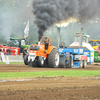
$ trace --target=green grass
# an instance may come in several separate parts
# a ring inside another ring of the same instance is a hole
[[[10,62],[10,64],[23,64],[25,63],[19,62]],[[6,64],[6,62],[0,62],[0,64]]]
[[[100,75],[100,71],[74,71],[71,70],[67,71],[50,71],[36,72],[14,72],[0,73],[0,79],[5,79],[20,78],[26,78],[41,77],[47,77],[62,76],[66,76],[64,77],[70,76],[77,77],[75,76],[79,77],[77,76],[81,77],[94,76]]]

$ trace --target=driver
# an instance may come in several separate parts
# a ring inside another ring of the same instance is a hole
[[[46,40],[45,39],[44,44],[49,42]]]
[[[44,42],[45,46],[45,50],[49,49],[48,48],[49,43],[46,39]]]

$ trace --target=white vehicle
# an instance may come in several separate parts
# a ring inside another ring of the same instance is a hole
[[[71,45],[70,44],[68,48],[74,48],[72,47],[76,48],[74,47],[80,47],[80,46],[83,48],[84,54],[85,55],[87,56],[88,60],[87,62],[91,64],[92,63],[94,62],[94,51],[91,45],[88,41],[88,39],[90,36],[85,34],[84,32],[82,35],[82,39],[80,39],[81,33],[76,33],[75,36],[75,40]],[[81,41],[83,42],[80,42]],[[80,44],[81,43],[83,44]],[[83,46],[81,46],[81,45],[82,45]]]

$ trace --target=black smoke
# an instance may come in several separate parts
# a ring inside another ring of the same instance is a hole
[[[54,24],[56,24],[64,20],[67,20],[68,22],[68,19],[73,18],[77,20],[79,22],[84,23],[95,18],[99,18],[100,16],[100,12],[99,8],[100,4],[100,0],[34,0],[32,4],[33,8],[33,13],[35,16],[35,20],[34,22],[37,26],[39,30],[38,31],[39,37],[39,41],[43,35],[44,31],[45,31],[51,26]]]

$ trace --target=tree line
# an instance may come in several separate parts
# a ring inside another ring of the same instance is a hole
[[[9,40],[10,37],[20,37],[18,36],[24,37],[24,30],[26,26],[27,22],[30,16],[29,34],[29,43],[31,44],[35,44],[38,40],[38,33],[37,35],[38,30],[37,26],[34,23],[34,19],[35,17],[32,12],[32,5],[31,7],[32,0],[0,0],[0,44],[4,44],[5,42]],[[79,23],[73,23],[75,22],[69,23],[69,25],[65,27],[61,27],[60,34],[61,38],[60,39],[60,43],[63,42],[67,46],[73,42],[74,40],[74,34],[79,32],[79,33],[81,32],[81,28],[84,28],[84,32],[87,34],[89,34],[91,39],[99,39],[100,37],[100,21],[98,20],[90,22],[88,22],[83,24]],[[49,29],[45,31],[44,36],[47,36],[51,38],[52,42],[53,45],[58,46],[58,40],[57,27],[58,26],[54,25],[49,28]]]

